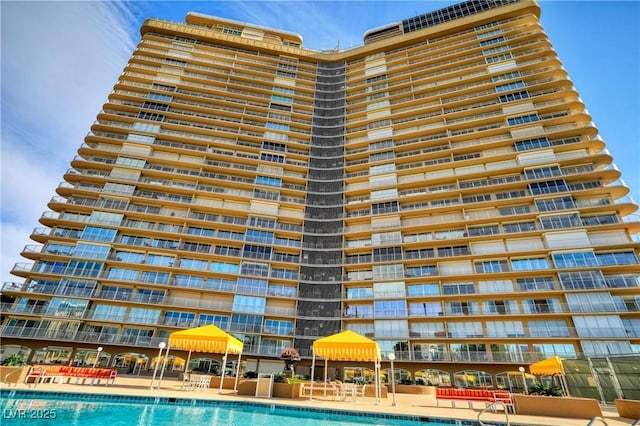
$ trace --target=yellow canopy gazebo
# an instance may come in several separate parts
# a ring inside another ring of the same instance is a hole
[[[554,356],[549,358],[535,363],[530,365],[529,367],[531,374],[538,375],[555,375],[564,374],[564,370],[562,364],[561,358],[557,356]]]
[[[380,396],[379,381],[379,377],[381,354],[378,343],[350,330],[348,330],[329,336],[317,339],[313,344],[313,354],[311,372],[311,389],[310,400],[313,394],[313,388],[314,374],[316,355],[325,359],[325,384],[327,380],[327,363],[329,360],[352,361],[374,361],[376,399],[378,403]]]
[[[565,372],[563,367],[562,360],[559,356],[553,356],[546,359],[535,363],[530,365],[529,368],[530,372],[535,375],[554,376],[558,376],[560,384],[565,394],[569,395],[567,383],[565,381]]]
[[[189,351],[189,356],[185,368],[185,373],[188,368],[191,352],[218,353],[224,354],[222,359],[220,387],[219,394],[222,390],[228,354],[238,354],[238,360],[236,374],[236,380],[234,390],[237,390],[239,372],[241,355],[243,350],[243,343],[239,340],[214,325],[208,325],[199,327],[175,332],[170,334],[167,350],[165,358],[168,354],[170,348]]]

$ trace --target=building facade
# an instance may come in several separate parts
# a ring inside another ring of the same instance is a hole
[[[132,355],[151,356],[172,331],[213,323],[244,341],[246,360],[276,360],[285,348],[294,347],[306,358],[315,339],[349,329],[376,340],[384,353],[395,352],[397,361],[415,370],[440,364],[459,370],[478,364],[501,365],[504,370],[555,355],[572,358],[588,355],[628,354],[640,352],[640,273],[637,210],[580,98],[539,22],[540,7],[531,1],[473,0],[369,31],[360,47],[320,52],[304,49],[300,35],[190,12],[183,24],[150,19],[141,27],[142,38],[89,132],[31,237],[38,245],[24,247],[23,256],[31,261],[11,270],[21,281],[2,285],[2,339],[6,355],[20,347],[34,360],[90,359],[99,345],[111,364],[123,366]]]

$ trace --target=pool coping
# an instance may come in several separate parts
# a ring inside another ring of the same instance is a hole
[[[17,389],[0,389],[0,399],[34,399],[41,398],[58,401],[70,400],[86,402],[93,401],[100,401],[114,403],[127,403],[182,406],[217,406],[231,408],[253,407],[268,410],[276,409],[292,412],[310,412],[355,417],[368,417],[374,419],[387,420],[410,421],[421,423],[436,422],[460,426],[481,426],[478,421],[409,414],[390,414],[366,411],[355,411],[338,409],[291,405],[266,401],[233,401],[178,397],[108,394],[60,391]],[[493,420],[491,424],[503,426],[508,423]],[[510,426],[529,426],[529,424],[515,423],[510,422]]]

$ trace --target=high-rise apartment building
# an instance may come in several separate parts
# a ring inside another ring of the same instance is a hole
[[[172,331],[213,323],[242,340],[247,361],[276,359],[289,346],[308,357],[314,339],[348,329],[377,340],[384,354],[393,351],[406,370],[437,369],[454,372],[493,364],[504,370],[554,355],[625,354],[640,351],[640,304],[639,223],[627,220],[636,210],[595,126],[540,24],[538,4],[525,0],[472,0],[366,32],[363,45],[346,50],[316,51],[305,49],[296,34],[191,12],[182,24],[149,18],[141,28],[142,38],[53,197],[31,237],[38,245],[26,247],[22,254],[32,262],[18,265],[11,272],[24,281],[2,285],[2,343],[7,354],[21,346],[35,360],[91,360],[100,345],[109,365],[123,365],[152,355]]]

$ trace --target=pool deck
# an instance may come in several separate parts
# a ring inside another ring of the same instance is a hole
[[[309,400],[305,398],[298,399],[264,398],[237,395],[234,391],[225,389],[221,395],[216,389],[190,391],[180,390],[181,382],[172,378],[162,380],[161,389],[150,389],[151,379],[147,377],[129,376],[118,376],[114,384],[109,386],[101,385],[45,383],[35,385],[0,383],[1,389],[20,389],[80,393],[160,397],[209,400],[248,401],[256,403],[278,404],[336,410],[363,411],[376,413],[425,416],[429,417],[477,421],[478,415],[484,407],[478,404],[472,409],[466,408],[437,407],[435,397],[430,395],[395,394],[396,405],[392,406],[393,398],[391,394],[376,405],[375,398],[360,398],[356,401],[335,401],[330,398]],[[570,419],[509,414],[509,421],[513,424],[537,426],[584,426],[589,423],[589,419]],[[633,421],[619,417],[615,408],[603,408],[603,416],[608,426],[629,426]],[[482,414],[481,419],[484,423],[505,422],[506,418],[503,412],[493,413],[489,411]],[[593,426],[606,424],[598,420]]]

